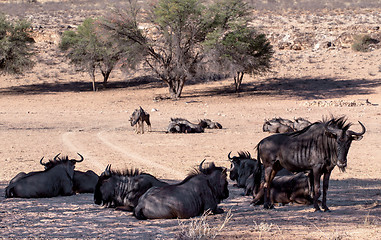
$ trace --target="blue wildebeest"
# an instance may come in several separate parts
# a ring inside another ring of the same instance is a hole
[[[300,117],[295,119],[294,118],[293,128],[296,132],[297,131],[301,130],[308,126],[312,124],[311,122],[303,118]]]
[[[134,210],[134,216],[138,219],[157,219],[180,218],[188,218],[200,215],[209,210],[214,213],[222,213],[223,209],[219,208],[218,205],[222,200],[228,198],[229,195],[226,168],[216,167],[213,162],[206,168],[202,167],[203,162],[199,165],[199,170],[185,178],[181,183],[160,187],[154,187],[148,190],[145,194],[140,197],[138,204]]]
[[[74,171],[73,184],[73,192],[76,193],[94,193],[95,187],[98,181],[98,176],[94,171],[90,170],[84,172],[76,170]],[[42,162],[42,158],[39,163],[45,167],[45,169],[50,168],[58,162],[62,160],[68,160],[68,156],[65,156],[62,158],[59,157],[60,153],[59,153],[51,160],[45,163]],[[77,161],[77,162],[81,162],[84,160],[83,156],[78,153],[78,154],[82,159]]]
[[[264,187],[265,191],[264,208],[272,208],[273,206],[270,197],[270,193],[271,183],[278,171],[283,168],[293,172],[311,171],[311,183],[314,187],[314,205],[315,211],[321,211],[317,201],[321,194],[320,185],[321,176],[324,175],[323,180],[323,190],[322,207],[324,211],[330,211],[326,203],[327,191],[331,172],[336,165],[344,172],[347,165],[347,156],[352,140],[361,140],[366,130],[363,124],[359,122],[362,128],[360,134],[348,129],[352,124],[346,122],[346,117],[341,117],[337,118],[331,117],[332,119],[314,123],[300,131],[291,133],[275,134],[265,138],[259,142],[257,146],[258,160],[263,162],[265,174],[265,182]],[[259,172],[256,174],[263,174]]]
[[[291,120],[280,118],[274,118],[270,120],[265,120],[265,122],[263,125],[263,132],[276,133],[281,133],[292,132],[294,131],[293,127],[293,123]]]
[[[256,168],[261,167],[256,160],[251,158],[250,152],[239,151],[237,156],[230,157],[231,151],[228,155],[228,158],[231,163],[231,169],[229,170],[230,174],[230,179],[237,182],[236,186],[240,188],[245,188],[245,196],[252,195],[253,191],[257,193],[259,185],[260,184],[252,185],[252,181],[260,183],[260,175],[258,179],[254,180],[254,176],[253,173],[257,171]]]
[[[145,193],[148,189],[154,186],[158,187],[168,185],[168,184],[157,179],[153,176],[149,174],[140,172],[137,169],[133,170],[117,171],[111,170],[111,165],[108,165],[105,170],[101,175],[96,186],[94,194],[94,200],[95,204],[102,205],[109,207],[116,207],[121,210],[132,211],[137,204],[139,197]]]
[[[220,123],[211,121],[210,119],[202,119],[199,124],[204,128],[213,129],[222,129],[222,125]]]
[[[171,122],[169,124],[167,129],[167,133],[200,133],[204,132],[204,124],[206,127],[205,123],[201,122],[197,124],[192,123],[186,119],[180,118],[171,118]]]
[[[313,202],[311,195],[310,189],[311,189],[309,178],[304,173],[300,172],[295,175],[287,171],[290,174],[279,176],[280,175],[275,176],[271,184],[270,197],[271,202],[276,203],[286,204],[291,203],[306,204],[312,204]],[[260,185],[259,191],[253,194],[253,199],[252,204],[258,205],[263,204],[264,198],[264,182],[262,181]],[[247,181],[250,182],[250,177]],[[254,186],[257,183],[253,183]],[[249,187],[251,186],[249,183]]]
[[[144,123],[145,121],[148,127],[148,131],[151,131],[150,114],[143,110],[143,109],[141,106],[137,109],[135,109],[131,116],[129,120],[131,124],[131,126],[135,126],[135,132],[138,133],[144,134]],[[139,129],[141,130],[138,130]]]
[[[72,189],[73,185],[74,170],[76,162],[79,162],[83,160],[69,160],[67,158],[57,161],[51,165],[43,171],[35,172],[30,173],[25,175],[17,180],[9,184],[6,188],[6,197],[36,198],[49,197],[53,197],[61,195],[63,196],[72,195],[73,193]]]

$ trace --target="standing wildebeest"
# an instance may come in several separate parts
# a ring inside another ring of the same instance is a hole
[[[151,131],[150,114],[143,110],[141,106],[140,105],[139,109],[135,109],[131,116],[129,120],[131,124],[131,126],[135,126],[135,132],[138,133],[144,134],[144,123],[145,121],[148,127],[148,131]],[[140,130],[140,131],[138,130],[139,128]]]
[[[206,125],[202,122],[201,122],[198,124],[196,124],[192,123],[185,119],[181,118],[171,118],[171,121],[167,129],[167,133],[200,133],[204,132],[204,125]]]
[[[263,125],[263,132],[278,133],[294,132],[293,126],[293,122],[287,119],[278,118],[274,118],[270,120],[265,120],[265,122]]]
[[[296,118],[293,124],[293,128],[295,131],[299,131],[312,124],[311,122],[303,118],[299,117],[300,118]]]
[[[220,123],[211,121],[210,119],[202,119],[199,124],[202,125],[203,128],[214,129],[222,129],[222,125]]]
[[[137,170],[115,171],[111,171],[111,165],[108,165],[104,171],[99,178],[94,194],[94,200],[95,204],[101,205],[105,205],[107,207],[118,207],[118,209],[129,211],[132,211],[137,204],[140,196],[144,194],[148,189],[154,186],[158,187],[168,185],[168,184],[157,179],[153,176],[146,173],[142,173]]]
[[[98,181],[98,176],[94,171],[90,170],[84,172],[76,170],[74,171],[73,184],[73,192],[76,193],[94,193],[95,187]],[[58,157],[61,154],[59,153],[51,160],[45,163],[42,162],[42,158],[39,163],[45,167],[45,169],[52,167],[57,162],[58,162],[64,159],[68,160],[68,156],[66,156],[62,158]],[[83,156],[78,153],[77,154],[82,158],[76,162],[81,162],[84,160]]]
[[[273,208],[270,196],[271,183],[278,171],[284,167],[290,171],[295,172],[299,172],[307,170],[311,170],[311,183],[314,187],[314,207],[316,211],[321,211],[317,201],[321,194],[320,183],[321,176],[324,175],[323,180],[323,190],[322,207],[325,212],[329,210],[326,204],[327,191],[331,172],[336,165],[343,171],[347,165],[347,156],[352,140],[361,140],[362,136],[366,130],[363,124],[359,122],[362,128],[360,133],[349,130],[350,124],[346,124],[346,120],[344,117],[336,118],[333,117],[329,120],[324,120],[321,122],[316,122],[300,131],[290,133],[276,134],[265,138],[259,142],[257,146],[258,160],[263,162],[265,174],[265,191],[264,208]]]
[[[67,158],[56,161],[43,171],[27,174],[21,178],[9,184],[6,188],[6,197],[36,198],[49,197],[72,195],[73,182],[75,163],[82,160],[69,160]]]
[[[161,187],[154,187],[148,190],[145,194],[140,197],[138,204],[134,210],[134,214],[137,219],[157,219],[180,218],[188,218],[200,215],[209,209],[214,213],[222,213],[224,209],[218,208],[218,204],[229,196],[226,168],[216,167],[213,162],[206,168],[201,167],[203,162],[199,165],[199,170],[190,175],[180,183]]]

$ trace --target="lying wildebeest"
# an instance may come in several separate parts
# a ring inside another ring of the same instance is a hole
[[[308,126],[312,124],[311,122],[303,118],[299,117],[300,118],[296,118],[293,124],[293,128],[296,132],[297,131],[301,130]]]
[[[154,186],[158,187],[168,185],[168,184],[157,179],[153,176],[149,174],[140,172],[137,170],[115,171],[110,169],[112,165],[108,165],[104,171],[99,178],[94,194],[94,200],[95,204],[101,205],[101,204],[107,207],[116,207],[121,210],[132,211],[138,203],[139,197],[145,193],[148,189]]]
[[[289,175],[281,176],[275,176],[271,184],[270,197],[271,202],[284,204],[293,203],[304,204],[308,205],[313,203],[313,199],[311,197],[309,179],[304,173],[300,172],[295,175],[291,173]],[[252,203],[256,205],[262,204],[264,200],[264,183],[262,180],[259,191],[253,195],[253,199]]]
[[[154,187],[148,190],[145,194],[140,197],[138,204],[134,210],[134,214],[137,219],[157,219],[180,218],[188,218],[200,215],[209,210],[215,213],[222,213],[224,209],[218,208],[218,204],[229,196],[226,168],[216,167],[213,162],[206,168],[201,167],[204,161],[199,165],[199,170],[190,175],[180,183],[161,187]]]
[[[263,125],[263,132],[278,133],[294,132],[293,126],[293,122],[287,119],[279,118],[274,118],[270,120],[265,120],[265,122]]]
[[[171,121],[167,129],[167,133],[200,133],[204,132],[204,126],[203,128],[204,123],[195,124],[188,121],[188,120],[181,118],[171,118]]]
[[[222,125],[220,123],[211,121],[210,119],[202,119],[199,124],[204,128],[213,129],[222,129]]]
[[[72,195],[73,182],[75,163],[82,160],[69,160],[66,158],[57,161],[46,169],[44,171],[34,172],[27,174],[15,181],[9,184],[6,188],[6,197],[36,198],[49,197],[53,197],[61,195],[63,196]]]
[[[236,156],[230,157],[231,151],[228,155],[229,160],[231,161],[230,178],[232,181],[236,180],[237,182],[236,186],[240,188],[244,188],[245,190],[244,195],[248,196],[251,195],[256,195],[259,191],[261,184],[263,176],[259,175],[255,175],[258,167],[263,167],[257,160],[252,158],[249,152],[244,152],[242,151],[237,153],[240,155]],[[277,174],[277,176],[282,176],[293,175],[292,173],[285,169],[281,169]]]
[[[98,181],[98,176],[94,171],[90,170],[84,172],[76,170],[74,171],[73,184],[73,192],[76,193],[94,193],[95,187]],[[59,153],[51,160],[45,163],[42,162],[42,158],[39,163],[45,167],[45,169],[50,168],[55,164],[62,160],[69,160],[67,155],[62,158],[59,157],[60,153]],[[78,153],[77,153],[81,158],[81,160],[77,160],[77,162],[82,162],[84,159],[82,155]]]
[[[141,106],[140,105],[139,109],[135,109],[131,116],[129,120],[131,124],[131,126],[135,126],[135,132],[138,133],[144,134],[144,123],[145,121],[148,127],[148,131],[151,131],[150,114],[143,110]],[[138,130],[139,128],[140,130],[140,131]]]
[[[230,157],[231,152],[229,152],[228,157],[231,163],[230,175],[230,179],[237,182],[236,186],[240,188],[245,188],[245,196],[252,195],[253,191],[253,188],[260,185],[259,184],[255,186],[249,187],[248,186],[251,182],[252,181],[260,182],[261,181],[260,176],[258,176],[259,178],[255,180],[256,179],[249,179],[249,176],[255,177],[253,175],[253,173],[257,171],[256,169],[257,167],[261,167],[261,165],[258,166],[258,162],[254,159],[252,159],[250,153],[248,152],[239,151],[237,156]],[[254,193],[258,191],[258,189],[254,189]]]
[[[263,162],[265,174],[265,182],[264,186],[265,190],[264,207],[269,208],[273,207],[270,197],[271,184],[277,172],[284,167],[290,171],[295,172],[299,172],[308,170],[312,171],[311,183],[314,187],[314,207],[316,211],[321,211],[317,201],[321,194],[320,183],[321,176],[324,175],[323,180],[323,189],[322,208],[327,212],[329,209],[326,204],[327,191],[331,172],[336,165],[344,172],[347,165],[347,156],[352,140],[361,140],[366,130],[363,124],[359,122],[362,128],[360,133],[349,130],[350,124],[346,124],[345,116],[340,118],[330,117],[332,119],[314,123],[300,131],[291,133],[275,134],[265,138],[259,142],[257,146],[258,160]]]

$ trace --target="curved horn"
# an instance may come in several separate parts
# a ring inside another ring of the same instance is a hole
[[[364,125],[359,121],[358,121],[362,128],[362,132],[358,133],[350,130],[348,132],[350,135],[361,136],[366,132],[366,129]]]
[[[81,154],[77,153],[81,158],[82,159],[78,160],[73,159],[73,161],[77,162],[81,162],[85,159],[84,158]]]
[[[202,171],[202,166],[206,159],[205,159],[200,163],[199,168],[199,170]]]
[[[229,169],[225,170],[228,172],[230,172],[234,170],[234,166],[236,165],[232,164],[233,166]]]
[[[52,160],[57,161],[57,157],[62,153],[58,153],[54,158],[54,159]]]
[[[229,160],[231,161],[233,159],[230,155],[232,151],[230,151],[228,155]]]
[[[44,166],[46,166],[46,163],[42,163],[42,161],[44,158],[43,156],[40,160],[40,164]]]

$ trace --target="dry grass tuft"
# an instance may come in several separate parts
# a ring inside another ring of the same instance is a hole
[[[212,214],[210,210],[205,212],[202,216],[193,218],[189,223],[179,220],[179,225],[181,229],[178,235],[177,239],[185,240],[204,239],[214,239],[221,231],[227,224],[233,216],[230,209],[226,214],[225,218],[222,224],[218,226],[211,226],[207,221],[208,216]]]

